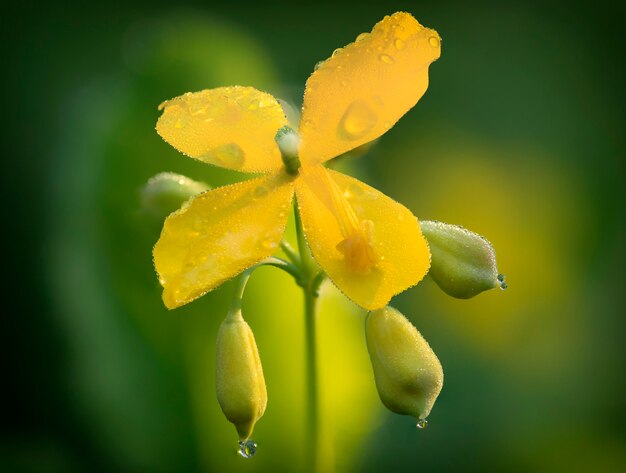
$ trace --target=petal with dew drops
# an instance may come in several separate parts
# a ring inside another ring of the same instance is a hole
[[[154,264],[163,288],[163,300],[166,306],[171,309],[185,304],[197,298],[256,263],[273,254],[278,247],[284,232],[293,193],[293,179],[283,174],[263,177],[211,190],[193,198],[166,219],[160,238],[153,250]]]
[[[355,179],[334,171],[327,170],[319,165],[303,170],[301,178],[296,181],[296,193],[305,235],[313,256],[339,289],[357,304],[367,309],[372,310],[384,307],[393,296],[418,283],[426,274],[430,265],[430,252],[426,241],[421,232],[418,220],[408,209],[371,187]]]
[[[440,56],[440,37],[436,31],[423,27],[409,13],[395,13],[376,24],[371,33],[363,33],[352,43],[336,51],[313,72],[306,84],[300,129],[301,140],[300,157],[303,163],[319,163],[330,159],[379,137],[398,121],[422,97],[428,86],[428,66]]]
[[[281,156],[274,139],[277,130],[287,123],[282,107],[273,96],[250,87],[234,86],[206,90],[185,94],[163,103],[158,108],[164,111],[157,123],[156,129],[160,136],[171,145],[188,156],[213,165],[235,170],[254,173],[276,171],[282,166]]]

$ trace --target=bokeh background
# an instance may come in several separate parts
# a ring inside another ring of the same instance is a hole
[[[343,159],[338,165],[408,206],[419,217],[464,225],[492,240],[510,288],[505,292],[494,290],[464,302],[446,297],[429,279],[393,300],[430,342],[445,368],[445,385],[425,431],[416,431],[411,419],[388,413],[378,401],[364,341],[362,312],[326,284],[319,322],[324,470],[330,472],[428,471],[437,472],[614,472],[626,470],[626,411],[624,294],[625,180],[624,53],[620,12],[614,2],[445,2],[266,3],[129,1],[122,4],[97,1],[80,5],[20,2],[2,13],[4,100],[2,194],[6,212],[3,233],[3,390],[0,470],[4,472],[180,472],[299,471],[305,467],[302,303],[297,287],[283,273],[271,268],[255,272],[244,302],[244,312],[256,334],[268,382],[269,408],[255,431],[259,454],[248,462],[235,454],[236,431],[222,416],[214,394],[214,345],[216,330],[225,313],[232,288],[230,284],[173,313],[163,308],[150,254],[161,225],[142,211],[138,192],[149,177],[161,171],[177,171],[216,186],[236,181],[242,176],[193,162],[164,143],[154,131],[159,102],[188,91],[233,84],[256,86],[299,108],[306,77],[317,63],[395,10],[409,10],[424,24],[438,30],[443,39],[442,58],[431,67],[431,86],[420,103],[364,155]]]

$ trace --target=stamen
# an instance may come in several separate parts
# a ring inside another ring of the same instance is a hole
[[[373,236],[374,224],[371,220],[359,220],[350,204],[337,184],[323,167],[319,166],[309,171],[307,175],[311,188],[319,199],[323,202],[336,219],[341,233],[344,239],[337,244],[336,248],[343,254],[347,267],[352,271],[363,274],[369,273],[379,260],[374,248]]]

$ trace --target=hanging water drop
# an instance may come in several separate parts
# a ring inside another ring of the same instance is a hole
[[[257,449],[257,443],[251,439],[245,440],[247,441],[239,440],[239,446],[238,453],[244,458],[248,459],[253,457],[256,453]]]
[[[425,429],[428,425],[428,421],[425,419],[419,419],[416,425],[416,428],[419,429]]]
[[[501,290],[505,290],[508,288],[508,284],[505,281],[505,275],[503,274],[498,274],[497,278],[498,284]]]

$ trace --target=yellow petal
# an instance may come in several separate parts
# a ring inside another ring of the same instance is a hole
[[[234,86],[217,88],[183,95],[162,103],[158,108],[164,111],[157,123],[157,131],[163,139],[180,151],[193,158],[221,167],[247,172],[266,172],[279,169],[282,165],[280,153],[274,139],[277,130],[287,123],[283,110],[274,97],[251,87]]]
[[[283,174],[255,179],[211,190],[196,197],[166,219],[160,238],[153,250],[154,262],[160,281],[164,288],[163,299],[166,306],[171,309],[190,302],[275,252],[283,235],[293,192],[292,179]]]
[[[361,34],[354,43],[335,51],[331,58],[322,63],[309,78],[306,85],[300,130],[301,139],[300,158],[303,163],[319,163],[330,159],[381,136],[415,105],[428,88],[428,66],[440,56],[440,37],[436,31],[423,27],[409,13],[396,13],[386,17],[374,27],[371,33]]]
[[[421,232],[418,220],[408,209],[371,187],[355,179],[319,166],[304,168],[295,184],[299,209],[306,237],[313,256],[339,289],[356,303],[369,310],[384,307],[393,296],[418,283],[427,272],[430,264],[430,255],[427,243]]]

